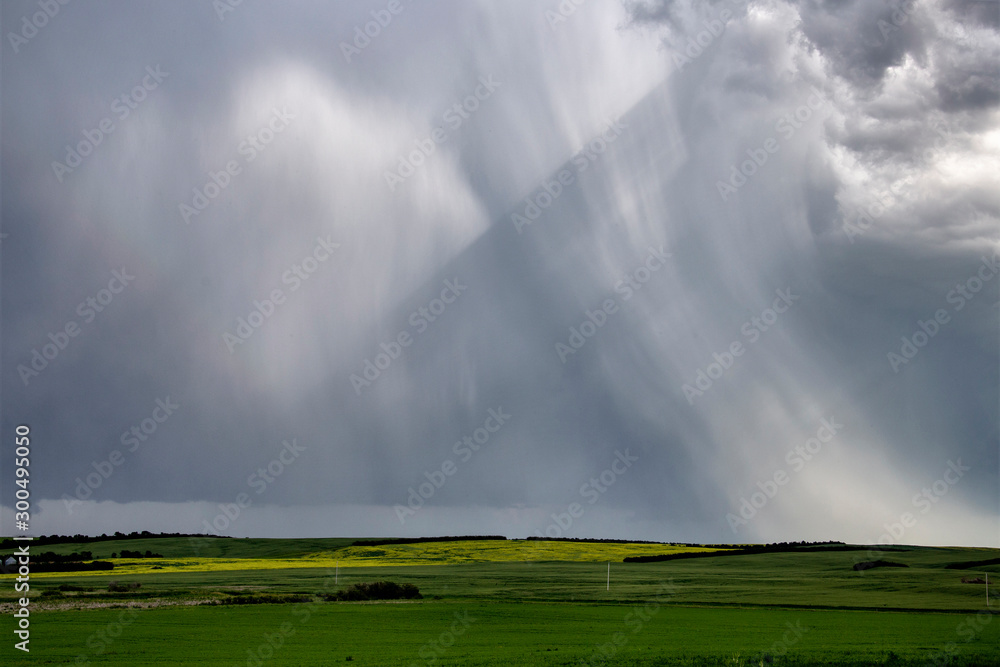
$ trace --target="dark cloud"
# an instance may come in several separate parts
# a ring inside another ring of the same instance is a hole
[[[7,42],[3,75],[3,429],[30,422],[37,441],[32,479],[49,532],[105,532],[112,517],[126,529],[194,530],[243,492],[255,500],[231,534],[416,534],[482,531],[523,535],[544,529],[625,451],[638,460],[603,490],[568,534],[715,541],[735,538],[726,518],[830,418],[844,426],[736,538],[877,540],[882,522],[911,508],[911,497],[958,457],[972,469],[913,533],[913,541],[994,543],[997,455],[996,282],[954,301],[997,248],[995,77],[996,25],[974,11],[964,33],[956,4],[923,3],[896,27],[888,4],[752,2],[585,4],[556,24],[535,3],[410,5],[386,22],[380,3],[241,5],[220,20],[210,4],[106,3],[67,6],[15,54]],[[950,317],[913,359],[894,369],[888,357],[942,308]],[[395,509],[448,462],[458,468],[404,525]],[[52,168],[107,118],[115,127],[61,182]],[[20,370],[71,322],[81,330],[26,384]],[[123,117],[112,106],[158,66],[169,74]],[[33,3],[3,3],[3,24],[16,27]],[[491,409],[512,416],[481,443]],[[101,293],[122,269],[135,277],[122,291]],[[734,14],[721,31],[705,27],[725,10]],[[87,502],[65,505],[83,481]],[[676,58],[708,29],[686,63]],[[117,448],[125,461],[109,469],[105,463]]]
[[[943,5],[954,14],[955,19],[961,22],[977,23],[994,28],[1000,27],[1000,4],[995,0],[949,0]]]

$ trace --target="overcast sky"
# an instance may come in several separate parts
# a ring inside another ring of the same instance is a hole
[[[696,541],[838,540],[1000,546],[1000,328],[1000,83],[1000,11],[995,0],[852,1],[487,0],[215,1],[2,2],[2,518],[2,533],[13,533],[13,429],[30,424],[33,534],[152,530],[272,537],[502,534]]]

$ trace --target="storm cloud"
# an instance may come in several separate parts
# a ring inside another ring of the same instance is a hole
[[[902,542],[1000,546],[998,304],[1000,300],[999,13],[996,2],[695,1],[232,3],[120,2],[59,3],[5,2],[2,7],[2,429],[9,446],[16,424],[31,425],[34,528],[40,533],[94,533],[137,530],[202,532],[229,509],[213,528],[239,536],[538,534],[687,541],[834,539],[872,543],[907,511],[918,517]],[[12,523],[11,493],[4,492],[4,526]],[[585,511],[566,521],[572,503]]]

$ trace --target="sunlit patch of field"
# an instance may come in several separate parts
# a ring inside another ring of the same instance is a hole
[[[432,542],[364,547],[352,546],[290,558],[202,558],[136,559],[124,558],[114,559],[115,570],[75,572],[71,576],[124,576],[142,574],[307,568],[411,566],[470,563],[562,561],[567,562],[619,562],[626,556],[666,554],[671,553],[719,551],[713,548],[673,546],[660,544],[559,542],[515,540],[484,540],[480,541]],[[32,573],[32,578],[67,577],[67,572]]]
[[[336,557],[353,566],[424,565],[439,563],[446,564],[485,562],[523,562],[546,561],[591,562],[619,561],[626,556],[713,551],[719,549],[650,544],[595,543],[523,540],[487,541],[432,542],[369,547],[346,547],[336,551]]]

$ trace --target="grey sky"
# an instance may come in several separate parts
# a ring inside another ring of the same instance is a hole
[[[70,2],[32,33],[38,2],[2,3],[2,396],[2,433],[26,422],[33,431],[32,487],[37,532],[200,531],[243,493],[251,501],[222,533],[259,536],[544,533],[573,502],[586,509],[560,535],[691,541],[822,539],[873,542],[906,511],[918,518],[901,541],[1000,546],[998,315],[1000,16],[996,2],[617,2],[530,2],[247,2],[225,11],[210,2]],[[12,533],[10,456],[4,454],[2,532]]]

